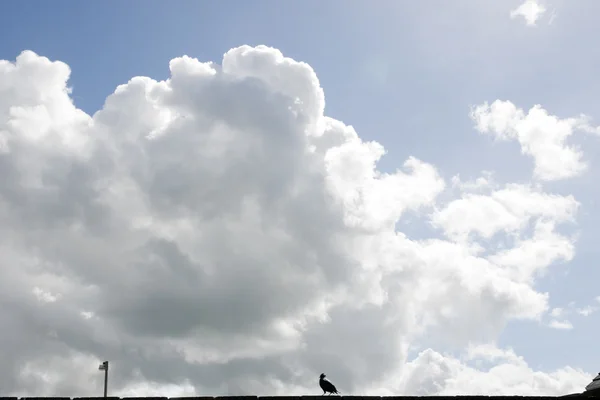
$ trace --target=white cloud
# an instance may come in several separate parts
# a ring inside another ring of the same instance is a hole
[[[450,189],[435,166],[412,155],[393,173],[381,173],[376,164],[386,151],[380,143],[364,141],[352,127],[324,115],[325,95],[313,70],[271,48],[242,46],[226,52],[220,65],[182,56],[169,62],[171,76],[165,82],[136,76],[108,97],[102,109],[91,117],[73,105],[67,85],[70,67],[26,51],[14,63],[0,62],[0,130],[2,138],[0,197],[0,271],[0,301],[19,305],[0,316],[3,328],[0,338],[6,349],[0,369],[0,387],[9,393],[82,394],[100,389],[97,360],[110,359],[114,373],[111,385],[117,393],[305,394],[318,392],[316,377],[324,370],[344,393],[476,393],[485,392],[562,394],[590,376],[568,367],[549,373],[532,371],[518,356],[495,350],[495,367],[485,371],[440,353],[426,343],[430,339],[451,350],[493,342],[511,319],[540,319],[548,309],[548,295],[535,287],[537,276],[556,261],[572,259],[574,240],[557,232],[558,225],[574,220],[579,204],[572,196],[545,193],[538,185],[495,184],[489,175],[472,183],[454,179]],[[533,155],[543,176],[572,176],[579,159],[557,168],[544,164],[548,142],[555,153],[569,153],[562,143],[566,122],[533,115],[549,125],[550,139],[531,135],[529,116],[502,120],[491,107],[478,112],[480,127],[511,127]],[[448,236],[416,240],[396,230],[397,222],[410,212],[427,217]],[[30,291],[35,286],[42,299],[59,292],[61,300],[42,304]],[[430,348],[408,362],[409,347]],[[496,234],[510,238],[502,247],[488,240]],[[438,198],[459,189],[460,197],[444,203]]]
[[[564,325],[561,323],[556,324],[556,320],[559,318],[565,318],[569,316],[580,317],[588,317],[593,314],[600,310],[600,308],[594,303],[583,306],[576,306],[575,302],[571,300],[566,306],[560,307],[556,307],[550,310],[548,314],[552,319],[555,326],[550,326],[560,329]],[[571,329],[573,325],[569,322],[566,326],[570,326]]]
[[[549,25],[553,24],[557,17],[557,13],[556,10],[553,10],[551,15],[548,21],[548,25]]]
[[[547,373],[538,372],[531,369],[523,359],[515,355],[512,350],[503,350],[487,345],[480,349],[470,349],[468,359],[471,363],[479,360],[488,362],[493,360],[493,365],[487,369],[479,369],[457,359],[443,355],[430,349],[422,352],[413,360],[408,363],[400,385],[404,389],[402,393],[424,396],[431,395],[444,395],[448,396],[464,394],[464,388],[469,386],[469,393],[483,395],[513,395],[518,394],[526,396],[550,396],[556,393],[567,393],[580,392],[582,387],[590,380],[590,376],[580,370],[566,367]]]
[[[567,139],[578,129],[589,130],[588,120],[585,116],[562,119],[550,114],[539,105],[535,105],[526,113],[509,101],[496,100],[490,105],[486,102],[472,109],[471,117],[474,121],[479,132],[492,135],[499,140],[516,140],[520,143],[522,153],[533,157],[534,163],[534,177],[543,181],[553,181],[577,176],[586,170],[587,166],[583,159],[582,151],[575,146],[566,144]]]
[[[558,307],[551,309],[550,316],[557,318],[564,314],[564,309],[559,307]]]
[[[523,17],[526,22],[527,26],[535,26],[539,18],[546,12],[546,8],[537,0],[526,0],[520,5],[509,13],[512,19],[519,17]]]
[[[510,184],[503,188],[494,190],[487,194],[465,192],[460,199],[453,200],[444,208],[435,212],[432,219],[434,225],[443,229],[446,235],[453,238],[463,237],[472,233],[476,233],[487,240],[500,231],[507,232],[518,232],[524,229],[527,224],[533,220],[563,222],[572,221],[578,208],[579,204],[572,196],[563,196],[544,193],[541,189],[532,186],[517,184]]]
[[[452,186],[453,188],[457,188],[462,191],[469,192],[478,192],[494,187],[495,185],[491,171],[485,171],[485,175],[477,178],[473,180],[469,180],[465,181],[461,180],[460,176],[458,175],[453,176],[451,180]]]
[[[549,327],[560,330],[569,330],[573,329],[573,326],[571,322],[567,320],[551,320],[549,324]]]
[[[599,310],[597,309],[599,308],[591,306],[587,306],[585,307],[576,309],[577,313],[585,317],[589,316]]]
[[[81,311],[80,314],[83,318],[88,319],[90,319],[94,317],[94,313],[93,312],[85,311]]]
[[[50,303],[54,302],[60,297],[49,292],[43,290],[38,287],[35,287],[32,291],[32,292],[37,299],[42,302]]]

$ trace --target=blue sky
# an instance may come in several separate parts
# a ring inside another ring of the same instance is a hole
[[[511,19],[508,13],[522,1],[503,0],[431,2],[311,0],[299,2],[263,1],[152,1],[112,1],[50,2],[14,1],[0,4],[0,59],[12,61],[25,49],[71,66],[70,84],[75,105],[91,115],[101,109],[107,96],[134,76],[147,76],[159,81],[169,77],[168,61],[185,54],[203,61],[219,62],[229,49],[246,44],[253,46],[262,44],[279,49],[285,56],[307,63],[314,69],[325,92],[325,114],[354,127],[362,139],[379,141],[388,152],[378,164],[380,171],[394,172],[410,155],[433,164],[447,182],[458,173],[463,180],[475,179],[485,170],[492,170],[497,183],[530,182],[533,159],[522,155],[518,142],[497,142],[476,132],[469,116],[470,106],[501,99],[527,110],[537,104],[560,118],[590,115],[594,126],[599,124],[598,97],[600,83],[596,78],[600,50],[594,43],[600,3],[590,0],[547,0],[548,11],[536,26],[527,26],[522,19]],[[564,230],[579,234],[573,261],[552,267],[534,284],[538,290],[550,292],[550,307],[564,307],[573,300],[578,308],[594,303],[600,271],[595,265],[600,252],[596,243],[600,214],[594,209],[600,192],[594,182],[600,174],[600,143],[595,135],[577,135],[568,142],[582,147],[590,169],[577,177],[544,183],[545,191],[574,196],[581,204],[575,223]],[[598,367],[593,349],[598,322],[593,315],[570,317],[574,330],[556,330],[536,322],[512,321],[499,337],[499,345],[511,345],[532,367],[546,372],[569,364],[593,373]],[[405,227],[407,233],[419,238],[439,234],[422,220]],[[556,17],[549,23],[550,13]]]

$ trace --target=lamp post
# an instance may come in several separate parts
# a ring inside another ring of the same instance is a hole
[[[103,363],[99,365],[99,370],[103,370],[104,372],[105,377],[104,378],[104,398],[108,397],[107,396],[107,387],[108,377],[109,363],[108,361],[104,361]]]

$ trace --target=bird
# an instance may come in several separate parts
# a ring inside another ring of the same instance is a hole
[[[323,391],[323,395],[327,392],[331,393],[340,394],[339,393],[336,388],[330,381],[326,379],[326,376],[323,372],[320,376],[319,383],[320,386]]]

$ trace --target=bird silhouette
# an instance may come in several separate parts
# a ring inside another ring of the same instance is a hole
[[[327,391],[331,395],[332,393],[339,394],[339,393],[336,388],[330,381],[326,379],[326,376],[323,372],[320,376],[319,383],[320,386],[323,391],[323,396]]]

